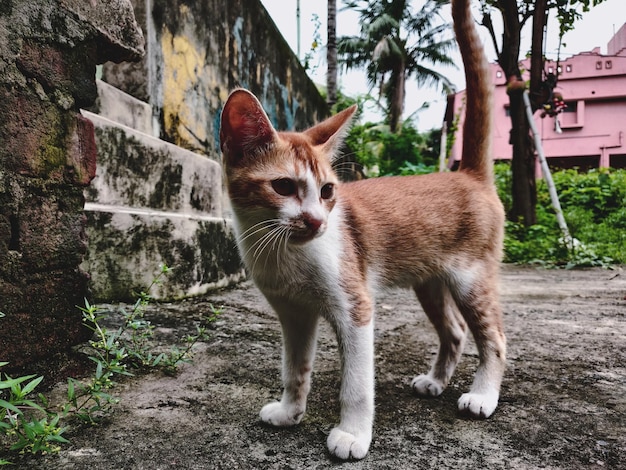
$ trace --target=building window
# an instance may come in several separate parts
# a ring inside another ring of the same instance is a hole
[[[597,61],[596,64],[596,69],[598,70],[602,69],[602,63],[601,61]]]
[[[567,105],[566,106],[563,110],[564,113],[575,113],[577,112],[578,102],[576,101],[569,101],[565,103]]]
[[[559,118],[560,127],[564,130],[571,129],[578,129],[584,127],[584,118],[585,104],[584,100],[579,100],[575,101],[566,101],[566,106]]]
[[[566,65],[566,72],[572,72],[572,65]]]
[[[605,68],[607,69],[611,69],[612,67],[612,62],[611,60],[607,60],[606,62],[605,60]]]

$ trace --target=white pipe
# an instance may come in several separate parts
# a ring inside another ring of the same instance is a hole
[[[546,180],[552,204],[555,211],[558,224],[563,234],[563,240],[570,251],[574,248],[574,241],[571,236],[566,222],[564,218],[557,192],[551,174],[542,146],[537,129],[534,122],[532,110],[528,94],[528,90],[524,90],[523,96],[527,118],[533,134],[535,145],[540,162],[544,179]]]

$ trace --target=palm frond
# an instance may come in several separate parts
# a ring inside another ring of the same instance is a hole
[[[449,54],[457,47],[452,35],[451,25],[445,22],[441,15],[441,8],[450,0],[426,0],[419,12],[412,11],[410,0],[344,0],[344,8],[352,9],[359,14],[361,26],[360,36],[342,38],[338,39],[337,48],[339,62],[346,68],[364,68],[368,83],[373,88],[378,87],[380,97],[387,101],[388,108],[392,108],[390,99],[395,95],[393,87],[404,86],[407,78],[414,79],[419,87],[426,86],[441,87],[442,91],[447,92],[453,89],[452,83],[440,72],[434,68],[444,66],[457,66]],[[395,109],[401,109],[396,103]]]

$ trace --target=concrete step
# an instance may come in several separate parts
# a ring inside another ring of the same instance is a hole
[[[95,301],[132,300],[135,293],[145,291],[158,273],[160,264],[174,269],[163,281],[151,289],[150,294],[156,299],[169,300],[194,296],[241,281],[245,276],[237,251],[231,219],[226,218],[221,166],[218,162],[163,141],[122,123],[88,111],[82,111],[83,115],[94,123],[97,149],[97,164],[96,177],[85,191],[88,242],[86,255],[81,267],[90,274],[90,290]],[[122,113],[117,117],[107,110],[107,115],[138,127],[137,120]],[[100,83],[99,88],[115,98],[121,95]]]
[[[159,133],[158,127],[153,116],[152,106],[144,102],[101,80],[96,80],[98,92],[98,97],[91,111],[101,116],[154,137],[158,137]]]
[[[165,300],[179,299],[198,295],[242,281],[245,275],[237,253],[231,220],[216,217],[175,213],[168,213],[152,210],[87,203],[85,207],[87,222],[88,250],[81,267],[91,275],[90,287],[95,301],[133,300],[134,293],[145,291],[158,273],[160,264],[165,264],[173,270],[149,292],[154,298]]]
[[[98,155],[96,176],[85,192],[87,202],[116,206],[129,207],[149,208],[158,210],[221,217],[223,213],[223,204],[224,198],[221,167],[219,163],[206,157],[181,148],[100,116],[84,110],[83,115],[94,123]]]

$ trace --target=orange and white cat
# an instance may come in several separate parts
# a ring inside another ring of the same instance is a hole
[[[315,354],[318,319],[326,318],[336,331],[341,359],[340,421],[327,438],[329,452],[340,459],[362,459],[369,450],[374,419],[374,296],[379,288],[399,286],[413,289],[440,338],[440,348],[429,373],[413,378],[412,387],[419,396],[439,396],[448,383],[461,356],[469,328],[478,347],[480,361],[470,391],[458,398],[459,411],[474,418],[488,418],[496,409],[505,363],[505,339],[498,296],[498,281],[503,237],[504,211],[494,188],[490,148],[492,96],[488,65],[470,13],[469,0],[452,1],[456,35],[466,67],[467,95],[463,155],[460,171],[420,176],[385,177],[341,184],[331,166],[356,107],[349,108],[303,132],[276,132],[256,97],[241,88],[232,92],[222,112],[220,135],[228,192],[233,208],[239,249],[250,276],[279,316],[283,335],[282,400],[265,405],[260,412],[261,421],[281,427],[299,424],[305,412]]]

